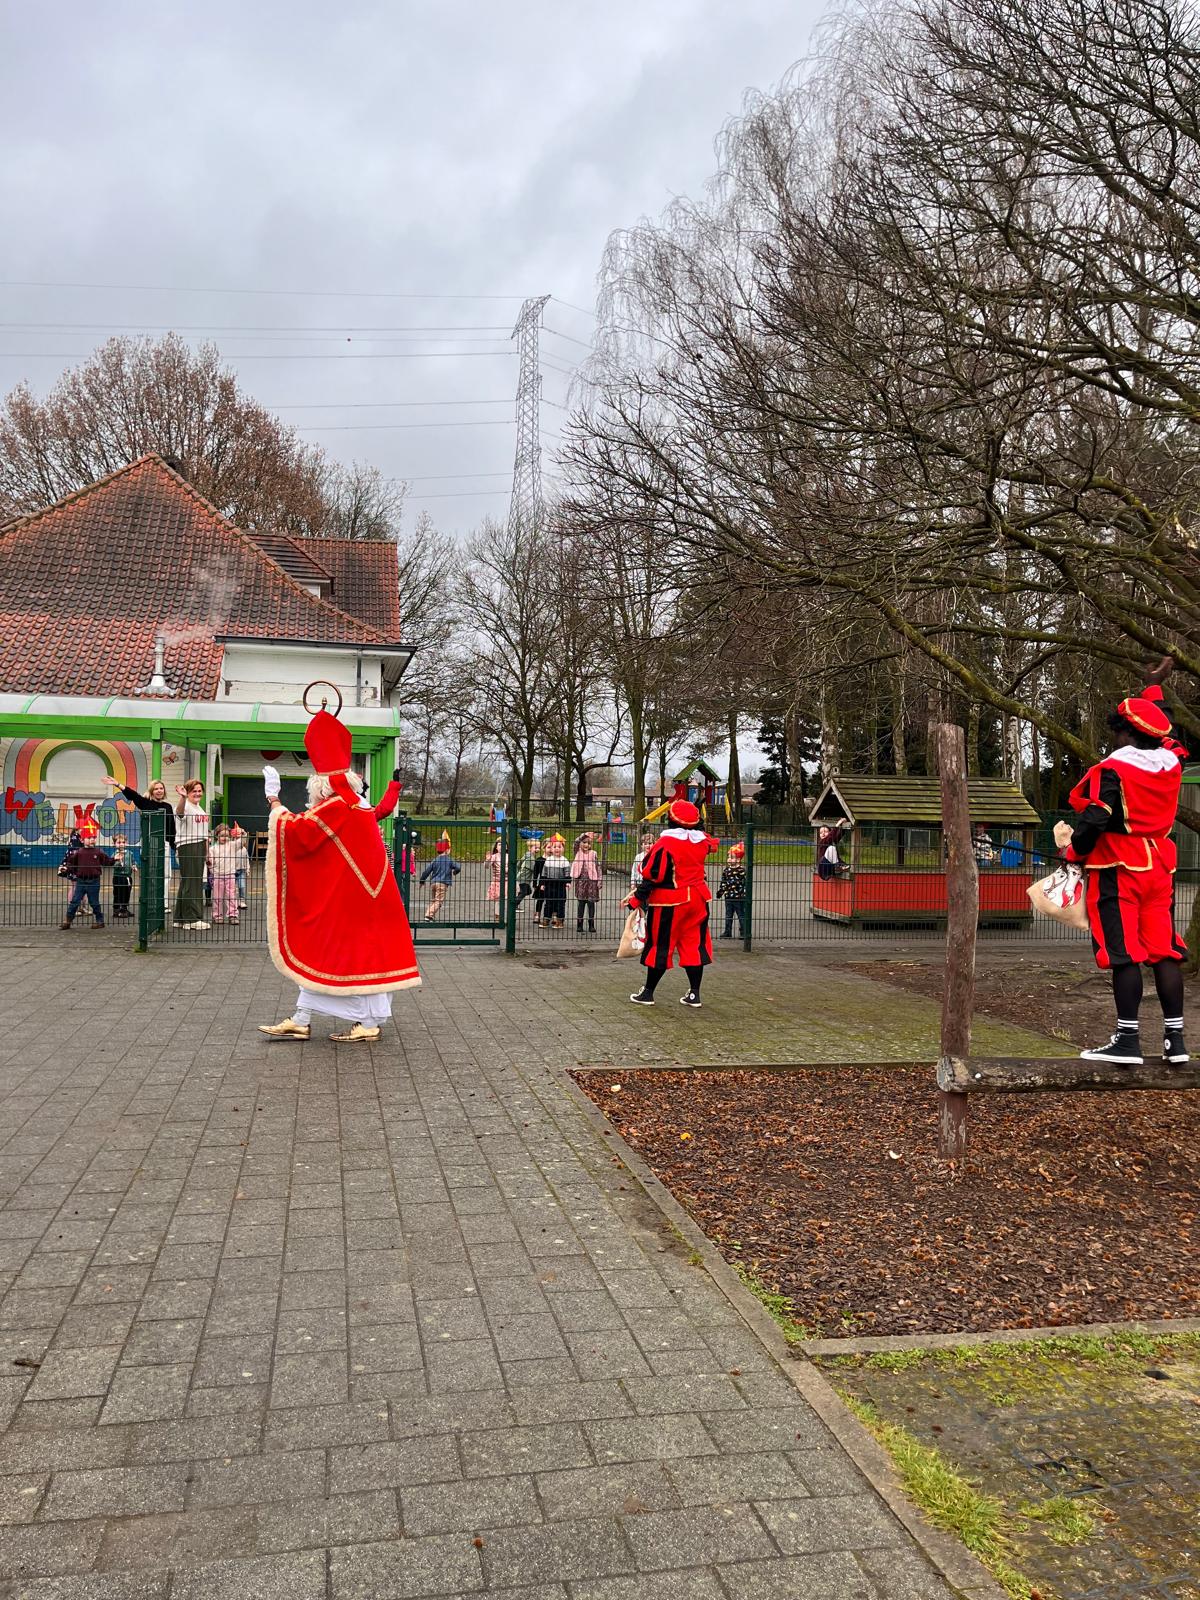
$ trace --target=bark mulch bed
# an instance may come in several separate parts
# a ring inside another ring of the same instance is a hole
[[[1200,1188],[1200,1096],[1194,1093],[1131,1092],[976,1096],[971,1099],[971,1151],[965,1167],[955,1171],[936,1160],[936,1101],[930,1069],[848,1067],[843,1070],[578,1072],[577,1081],[731,1261],[792,1301],[792,1315],[816,1337],[974,1331],[1108,1320],[1200,1316],[1195,1228]]]

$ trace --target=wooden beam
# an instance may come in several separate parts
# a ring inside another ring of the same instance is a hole
[[[946,1058],[967,1058],[970,1050],[978,917],[978,872],[973,849],[964,732],[957,724],[939,724],[933,729],[938,764],[944,841],[946,850],[947,938],[941,1033],[941,1055]],[[939,1085],[939,1153],[943,1160],[964,1160],[967,1148],[967,1100],[960,1089]]]
[[[1200,1088],[1200,1060],[1177,1066],[1166,1066],[1158,1059],[1148,1059],[1139,1067],[1124,1067],[1111,1063],[1084,1061],[1078,1058],[966,1058],[943,1055],[936,1070],[940,1091],[961,1097],[973,1092],[1011,1092],[1087,1090],[1186,1090]]]

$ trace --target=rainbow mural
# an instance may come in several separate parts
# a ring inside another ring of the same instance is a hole
[[[103,835],[128,834],[132,825],[128,819],[136,810],[119,794],[99,800],[75,800],[68,796],[47,796],[42,781],[50,758],[59,750],[71,747],[89,749],[102,757],[108,773],[122,785],[144,792],[147,763],[144,751],[123,741],[38,738],[11,741],[4,755],[0,801],[0,838],[11,837],[30,843],[47,843],[67,836],[85,817],[96,821]]]

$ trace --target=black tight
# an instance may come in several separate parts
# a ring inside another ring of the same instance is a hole
[[[1137,1018],[1143,994],[1143,979],[1140,965],[1131,963],[1112,968],[1112,981],[1118,1019],[1132,1021]],[[1151,967],[1158,997],[1165,1017],[1179,1017],[1183,1012],[1183,985],[1182,962],[1169,959],[1154,963]]]
[[[648,996],[652,996],[668,968],[664,967],[649,967],[645,969],[645,977],[643,992]],[[684,970],[688,978],[691,992],[699,994],[704,969],[702,965],[686,966]]]

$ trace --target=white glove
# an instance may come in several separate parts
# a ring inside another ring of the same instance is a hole
[[[271,765],[265,765],[263,769],[264,789],[268,799],[279,796],[281,789],[281,779],[277,770]]]

